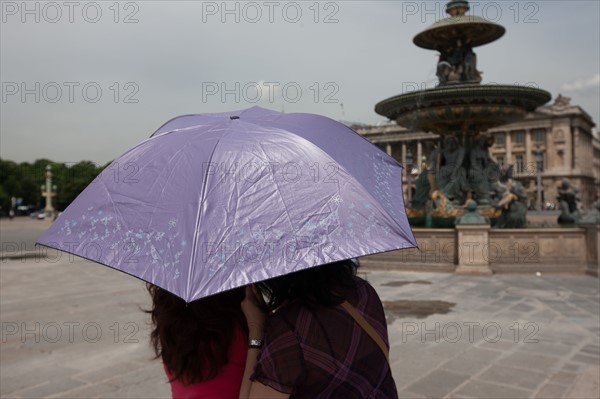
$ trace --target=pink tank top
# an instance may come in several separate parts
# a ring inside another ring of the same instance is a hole
[[[210,380],[186,386],[176,379],[171,384],[172,397],[175,399],[238,399],[245,367],[247,352],[247,338],[240,328],[236,328],[231,346],[228,355],[229,362],[223,368],[218,376]],[[173,376],[165,367],[165,371],[169,379]]]

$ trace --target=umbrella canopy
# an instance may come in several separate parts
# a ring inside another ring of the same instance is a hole
[[[322,264],[375,253],[417,246],[405,213],[401,187],[402,167],[395,160],[346,126],[326,117],[310,114],[286,114],[255,107],[239,112],[180,116],[167,122],[150,137],[115,160],[80,194],[41,237],[37,243],[86,258],[143,279],[171,292],[188,302],[227,290]]]

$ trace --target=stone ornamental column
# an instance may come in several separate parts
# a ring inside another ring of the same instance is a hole
[[[593,208],[586,214],[578,224],[578,226],[586,231],[586,264],[587,262],[586,274],[599,277],[600,267],[600,200],[597,200],[594,204]]]
[[[56,186],[52,186],[52,177],[51,166],[47,164],[46,169],[46,180],[45,185],[41,185],[42,192],[42,196],[46,198],[45,210],[46,216],[51,216],[54,212],[54,208],[52,204],[52,197],[55,196]]]
[[[586,229],[586,247],[587,255],[586,253],[587,265],[586,274],[593,275],[591,276],[599,277],[600,261],[600,224],[581,224],[579,227]]]

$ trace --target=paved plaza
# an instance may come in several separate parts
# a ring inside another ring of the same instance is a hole
[[[474,277],[437,273],[362,270],[361,274],[375,286],[385,304],[389,327],[393,373],[401,398],[599,398],[600,368],[599,279],[583,275],[495,275],[487,277]],[[7,242],[29,242],[50,223],[43,221],[19,221],[11,225],[4,218],[0,223],[4,257],[0,265],[0,308],[2,331],[0,374],[0,393],[2,398],[35,398],[50,397],[73,398],[163,398],[171,395],[160,361],[154,359],[148,343],[149,319],[142,311],[151,305],[142,281],[96,264],[49,250],[44,259],[29,257],[6,259],[15,247],[4,247]]]

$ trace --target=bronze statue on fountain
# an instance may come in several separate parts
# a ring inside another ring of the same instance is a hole
[[[581,199],[577,190],[571,187],[570,180],[565,178],[562,181],[558,189],[558,194],[557,199],[561,213],[558,218],[558,223],[561,225],[568,225],[577,223],[581,217],[578,205]]]
[[[431,151],[430,164],[417,180],[416,187],[418,201],[414,201],[411,205],[423,208],[427,206],[427,199],[431,200],[431,216],[434,220],[434,224],[440,227],[453,225],[455,218],[462,215],[466,202],[470,199],[474,200],[479,205],[480,213],[491,220],[496,220],[500,215],[499,211],[491,207],[491,191],[500,176],[500,170],[496,162],[489,157],[488,149],[490,142],[488,137],[481,135],[476,137],[472,146],[468,148],[461,144],[457,136],[449,134],[445,137],[441,148],[436,146]]]
[[[440,47],[437,49],[440,53],[436,74],[439,80],[440,85],[463,82],[478,83],[482,81],[481,72],[477,70],[477,57],[472,48],[471,43],[471,39],[462,39],[458,38],[450,47]]]
[[[503,172],[490,156],[488,148],[491,144],[488,137],[481,133],[493,127],[517,121],[533,110],[549,101],[551,97],[548,92],[536,88],[514,85],[481,84],[481,73],[477,68],[478,60],[473,48],[495,41],[505,33],[504,27],[480,17],[466,14],[469,9],[468,0],[452,0],[447,4],[446,11],[449,17],[436,22],[413,39],[417,46],[438,51],[440,55],[436,68],[439,84],[434,88],[398,95],[379,102],[375,108],[376,112],[387,117],[402,126],[438,134],[442,139],[430,148],[427,164],[416,180],[416,191],[407,211],[412,221],[431,221],[431,225],[453,227],[456,217],[463,215],[465,204],[470,200],[476,201],[478,213],[493,223],[503,217],[502,227],[524,227],[522,185],[508,178],[505,183],[498,183]]]
[[[503,228],[521,228],[526,227],[527,197],[526,191],[521,183],[512,179],[513,166],[511,165],[505,170],[501,170],[498,181],[494,184],[491,194],[492,206],[502,212],[495,223],[493,223],[494,227]]]

